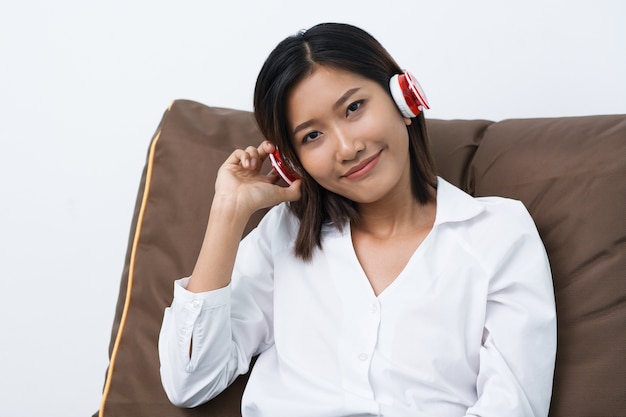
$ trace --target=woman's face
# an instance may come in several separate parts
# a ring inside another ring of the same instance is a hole
[[[288,97],[288,123],[296,153],[307,173],[323,187],[358,203],[370,203],[378,201],[395,192],[410,194],[409,138],[407,128],[411,121],[402,117],[391,97],[378,83],[351,72],[321,66],[297,84]]]

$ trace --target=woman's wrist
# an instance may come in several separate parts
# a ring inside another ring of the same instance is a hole
[[[236,196],[231,194],[229,195],[215,195],[212,202],[209,220],[213,219],[234,226],[239,223],[242,224],[242,231],[251,216],[255,210],[242,203]]]
[[[236,202],[229,198],[214,198],[202,247],[187,288],[190,292],[202,292],[224,287],[229,284],[239,242],[250,216],[245,211],[238,208]]]

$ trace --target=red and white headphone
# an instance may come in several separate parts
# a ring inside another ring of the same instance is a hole
[[[391,77],[389,84],[391,93],[394,100],[402,115],[408,118],[414,118],[425,109],[430,109],[425,93],[420,85],[406,69],[402,74],[396,74]]]

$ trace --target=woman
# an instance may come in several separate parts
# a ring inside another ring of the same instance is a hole
[[[159,343],[162,382],[171,402],[181,406],[196,406],[219,394],[239,375],[248,371],[252,357],[258,356],[242,400],[242,416],[546,416],[549,408],[555,351],[555,314],[550,272],[545,251],[532,220],[521,203],[503,198],[473,198],[435,175],[422,110],[429,106],[420,90],[373,37],[353,25],[321,24],[282,41],[266,60],[257,80],[254,102],[257,121],[268,142],[234,151],[219,170],[205,239],[192,275],[176,282],[172,306],[166,310]],[[288,187],[278,186],[278,174],[260,175],[261,163],[278,148],[299,176]],[[253,211],[275,205],[255,230],[240,242],[243,229]]]

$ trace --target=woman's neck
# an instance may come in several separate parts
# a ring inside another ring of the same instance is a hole
[[[436,212],[436,190],[431,187],[430,191],[433,197],[428,203],[422,204],[415,199],[411,192],[397,193],[377,202],[358,205],[359,219],[358,224],[353,224],[352,229],[372,236],[381,239],[391,238],[413,232],[417,229],[432,228]]]

